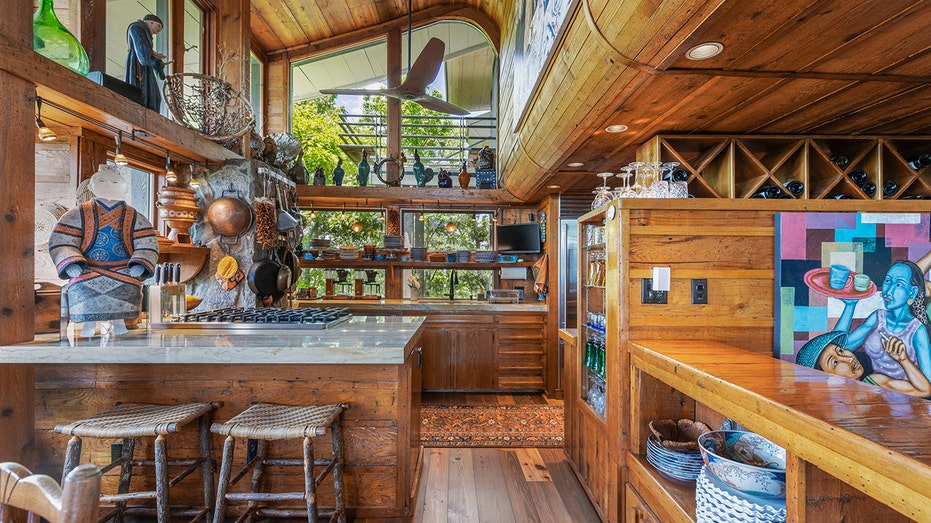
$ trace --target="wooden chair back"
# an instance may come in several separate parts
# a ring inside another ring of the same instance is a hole
[[[26,521],[39,523],[39,516],[51,523],[81,523],[96,522],[98,517],[101,476],[100,470],[95,465],[89,464],[78,466],[66,477],[62,486],[49,476],[40,474],[32,474],[27,468],[17,463],[0,463],[0,523],[9,523],[13,521],[22,521],[19,515],[14,519],[14,513],[22,514],[19,509],[29,514]]]

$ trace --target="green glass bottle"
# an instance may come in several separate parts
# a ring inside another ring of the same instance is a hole
[[[54,0],[40,0],[39,7],[33,18],[34,44],[34,50],[40,54],[84,76],[89,73],[89,60],[86,53],[79,40],[65,27],[61,24],[54,11]]]

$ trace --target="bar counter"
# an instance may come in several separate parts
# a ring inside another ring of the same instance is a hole
[[[24,377],[17,397],[3,398],[6,409],[25,420],[13,448],[19,449],[15,460],[30,464],[34,471],[59,477],[67,438],[54,432],[56,423],[84,418],[124,401],[169,404],[189,402],[217,402],[212,419],[224,422],[256,401],[294,405],[344,403],[350,404],[342,419],[347,502],[350,518],[406,519],[410,514],[412,489],[419,457],[420,379],[420,341],[424,324],[424,317],[357,316],[325,330],[300,330],[269,324],[270,330],[247,331],[232,329],[168,329],[131,331],[102,342],[99,337],[81,339],[72,346],[66,341],[43,341],[0,347],[0,365]],[[273,491],[301,490],[301,471],[271,467],[265,485]],[[108,463],[110,456],[110,441],[86,439],[81,462]],[[196,430],[177,435],[168,442],[173,456],[197,452]],[[194,500],[200,479],[192,477],[172,493],[173,502]],[[278,455],[301,456],[300,440],[273,446]],[[143,459],[152,459],[152,441],[140,441],[136,452]],[[332,483],[326,482],[319,492],[322,505],[332,504]],[[117,477],[112,471],[104,479],[104,491],[114,491]],[[319,454],[330,452],[329,436],[315,443]],[[244,463],[247,445],[238,445],[235,462]],[[218,458],[223,439],[214,435],[214,455]],[[247,489],[248,481],[242,481],[233,490]]]
[[[377,300],[357,299],[318,299],[311,300],[295,300],[294,307],[349,307],[353,313],[378,314],[423,314],[450,312],[473,313],[547,313],[547,307],[545,302],[533,301],[526,301],[514,304],[510,303],[493,303],[483,300],[477,300],[430,298],[415,301],[398,299],[381,299]]]
[[[102,342],[100,337],[76,339],[73,345],[66,340],[58,341],[56,335],[28,343],[0,347],[0,363],[23,363],[148,364],[152,363],[187,364],[403,364],[415,334],[424,322],[424,317],[355,316],[329,329],[306,330],[268,324],[266,328],[245,330],[216,328],[198,329],[175,328],[163,329],[136,329]]]

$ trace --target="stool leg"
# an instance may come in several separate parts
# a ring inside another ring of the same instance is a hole
[[[71,471],[79,465],[82,448],[82,441],[80,437],[76,436],[72,436],[69,440],[67,447],[62,477],[62,485],[64,480]]]
[[[157,519],[158,523],[170,523],[169,482],[167,460],[167,447],[166,438],[161,434],[156,437],[154,453],[155,457],[156,493],[156,503]]]
[[[214,514],[213,519],[214,523],[222,523],[225,518],[226,495],[229,487],[229,483],[231,475],[232,462],[235,446],[235,439],[231,436],[227,436],[224,443],[224,447],[217,487],[216,500],[214,506]]]
[[[253,469],[250,490],[253,493],[258,493],[260,490],[262,477],[263,477],[266,465],[265,461],[267,457],[269,442],[261,439],[257,441],[257,449],[255,457],[255,465]],[[258,507],[258,503],[255,499],[248,502],[248,509],[249,516],[246,522],[251,523],[254,521],[256,511]]]
[[[204,492],[204,505],[206,513],[206,519],[207,523],[212,523],[214,502],[214,470],[212,442],[210,427],[211,423],[209,413],[200,417],[199,422],[200,453]]]
[[[316,484],[314,470],[314,447],[312,437],[305,437],[303,443],[303,449],[305,492],[305,496],[308,514],[307,515],[309,523],[317,523],[318,519]]]
[[[341,418],[339,415],[331,424],[332,447],[333,453],[332,459],[336,461],[333,470],[335,494],[335,509],[337,513],[337,521],[340,523],[346,523],[346,510],[344,496],[344,482],[343,471],[344,461],[341,437]]]
[[[118,484],[118,493],[123,494],[129,492],[131,482],[132,470],[132,465],[134,454],[135,438],[124,438],[122,444],[120,476]],[[124,519],[127,501],[118,501],[116,504],[116,513],[114,521],[117,523],[122,523]]]

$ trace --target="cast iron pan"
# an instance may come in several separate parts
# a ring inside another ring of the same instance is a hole
[[[260,296],[268,296],[279,291],[278,286],[278,277],[281,266],[278,262],[267,256],[266,257],[253,263],[249,270],[247,280],[250,290]]]

